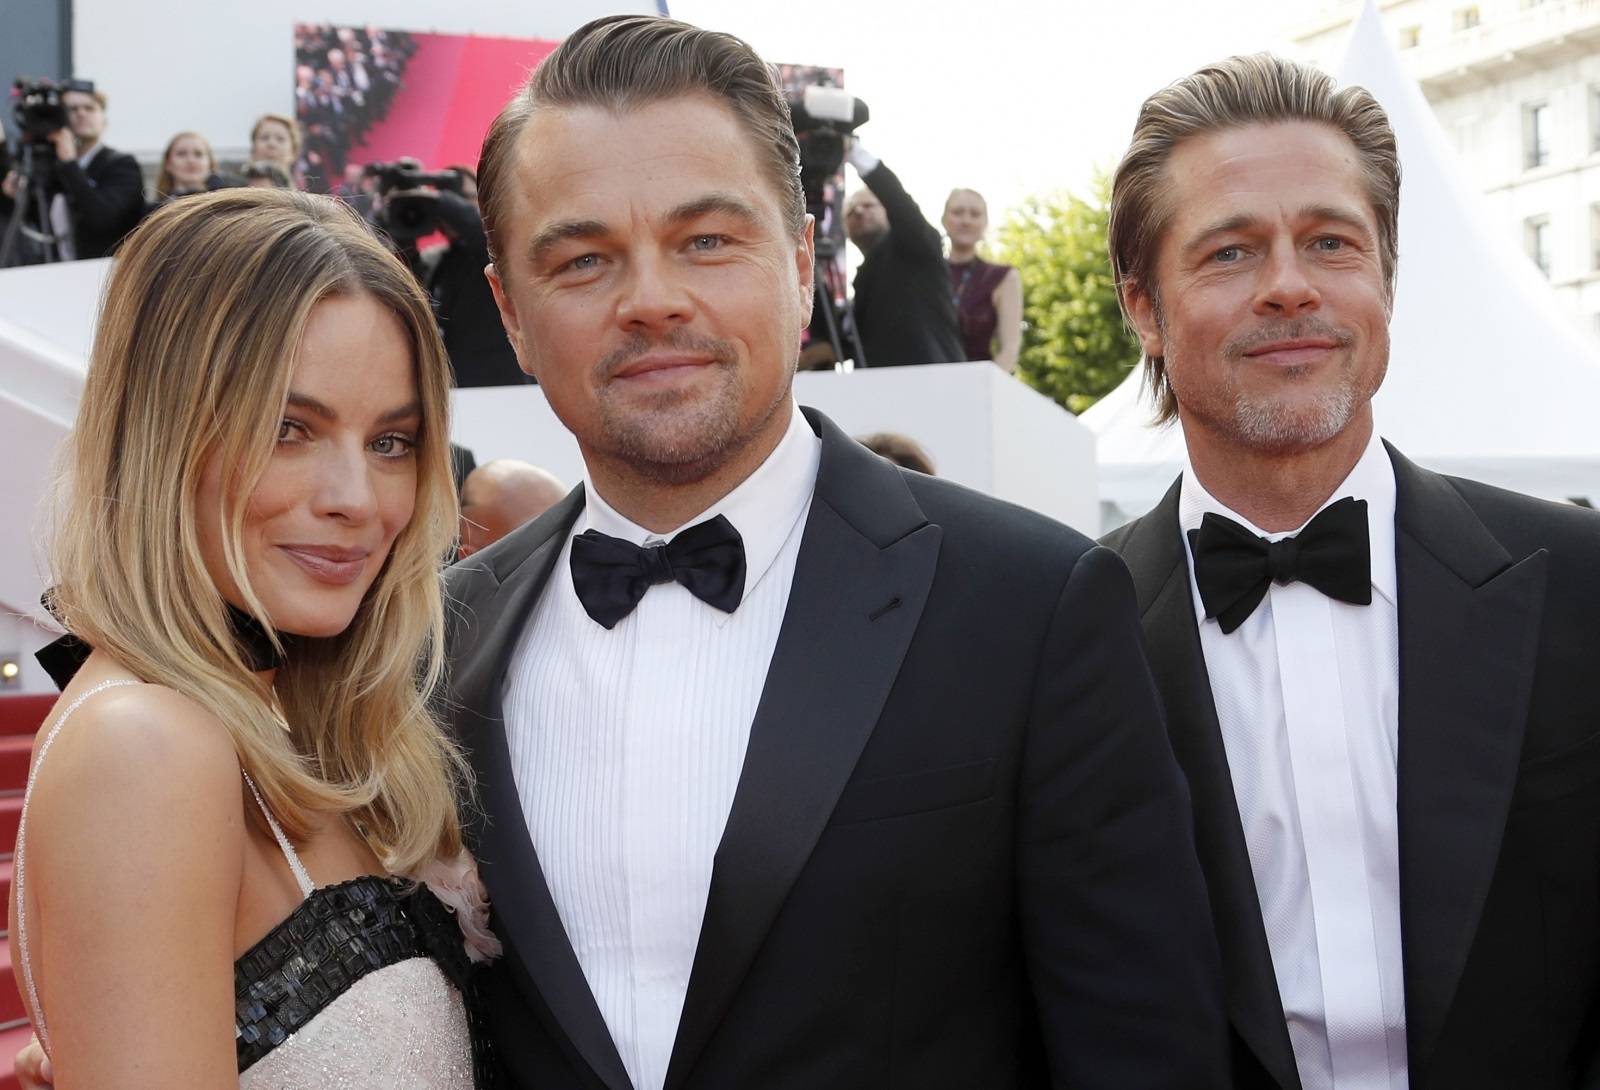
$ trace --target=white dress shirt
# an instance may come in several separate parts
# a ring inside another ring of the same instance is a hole
[[[1368,502],[1373,598],[1368,607],[1339,602],[1302,583],[1272,584],[1259,607],[1230,635],[1203,613],[1187,536],[1212,511],[1274,541],[1289,533],[1265,533],[1212,497],[1188,468],[1180,486],[1179,516],[1201,642],[1288,1031],[1304,1090],[1404,1090],[1408,1086],[1397,841],[1398,646],[1394,472],[1388,453],[1375,433],[1361,458],[1327,503],[1351,496]]]
[[[820,459],[820,440],[795,408],[788,430],[769,458],[735,490],[680,529],[724,514],[743,538],[748,571],[742,604],[730,615],[705,604],[675,582],[651,586],[635,610],[609,631],[587,616],[572,585],[569,535],[546,590],[529,618],[510,665],[503,695],[508,747],[526,821],[564,928],[635,1089],[661,1090],[673,1047],[706,906],[713,864],[737,787],[753,720],[783,619]],[[676,532],[655,535],[624,518],[586,481],[586,507],[571,533],[592,529],[638,544],[670,540]]]

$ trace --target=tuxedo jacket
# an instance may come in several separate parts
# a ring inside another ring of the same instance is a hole
[[[1412,1090],[1550,1090],[1600,1086],[1600,719],[1593,692],[1600,673],[1600,515],[1421,470],[1390,447],[1397,485],[1396,528],[1399,652],[1398,834],[1409,1073]],[[1153,667],[1164,697],[1173,745],[1192,791],[1198,840],[1223,957],[1237,1087],[1255,1090],[1300,1090],[1199,637],[1178,519],[1179,483],[1152,512],[1106,537],[1132,572]]]
[[[1125,568],[1114,553],[1039,515],[888,464],[806,409],[823,447],[788,603],[714,871],[665,1087],[728,1090],[1005,1090],[1013,1087],[1200,1088],[1226,1086],[1227,1041],[1218,962],[1184,785],[1165,735]],[[476,769],[479,815],[469,828],[505,952],[485,980],[488,1023],[511,1084],[529,1090],[626,1089],[630,1082],[566,936],[525,822],[507,755],[501,698],[512,649],[548,580],[583,504],[581,487],[541,517],[447,574],[454,723]]]

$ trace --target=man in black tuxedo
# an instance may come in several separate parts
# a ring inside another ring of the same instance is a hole
[[[138,224],[146,209],[141,171],[135,158],[101,143],[106,121],[106,95],[99,90],[66,90],[61,96],[69,124],[50,137],[56,159],[47,190],[49,224],[43,225],[58,238],[59,256],[66,260],[108,257],[122,238]],[[0,185],[0,199],[8,203],[17,195],[17,177],[12,173]]]
[[[1386,371],[1397,245],[1399,159],[1384,111],[1362,88],[1336,90],[1327,75],[1262,54],[1210,66],[1151,96],[1113,183],[1110,240],[1127,316],[1138,333],[1162,417],[1181,422],[1191,465],[1154,510],[1105,539],[1129,563],[1175,750],[1187,775],[1223,958],[1238,1088],[1565,1090],[1600,1085],[1600,744],[1591,690],[1600,648],[1600,517],[1418,468],[1375,435],[1370,402]]]
[[[486,1016],[510,1083],[538,1090],[1101,1087],[1224,1087],[1227,1052],[1216,957],[1183,784],[1165,738],[1125,571],[1113,553],[1040,516],[889,465],[792,400],[791,383],[812,294],[812,242],[788,111],[766,65],[740,41],[662,18],[599,19],[568,37],[494,123],[484,145],[479,187],[497,301],[517,355],[581,445],[587,479],[552,510],[448,573],[453,720],[475,766],[481,818],[471,832],[506,953],[487,977]]]

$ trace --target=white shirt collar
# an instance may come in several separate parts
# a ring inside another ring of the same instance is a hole
[[[103,142],[97,142],[90,150],[78,157],[77,161],[80,168],[86,169],[88,166],[99,153],[104,146]]]
[[[605,501],[585,471],[585,511],[574,527],[574,535],[590,529],[639,545],[669,541],[685,528],[723,514],[743,539],[746,561],[745,599],[749,597],[773,563],[804,512],[809,508],[820,462],[821,442],[791,399],[789,427],[780,442],[763,463],[742,482],[713,505],[667,533],[654,533],[627,519]]]
[[[1398,605],[1395,547],[1396,486],[1392,460],[1375,430],[1363,454],[1342,483],[1312,516],[1339,499],[1350,497],[1366,500],[1369,531],[1372,588],[1392,605]],[[1199,481],[1191,465],[1185,465],[1179,497],[1178,520],[1185,554],[1189,559],[1192,577],[1193,562],[1188,545],[1188,532],[1198,529],[1205,513],[1215,513],[1231,519],[1267,540],[1277,540],[1300,532],[1304,525],[1290,531],[1267,533],[1211,495]]]

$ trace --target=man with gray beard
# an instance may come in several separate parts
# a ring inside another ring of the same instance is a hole
[[[1600,517],[1420,469],[1375,435],[1370,401],[1386,373],[1397,250],[1400,160],[1386,116],[1372,96],[1305,67],[1260,54],[1208,66],[1150,97],[1114,179],[1109,236],[1125,314],[1140,340],[1160,419],[1181,424],[1190,464],[1156,509],[1105,539],[1129,564],[1174,748],[1190,782],[1198,842],[1223,955],[1236,1087],[1282,1090],[1518,1087],[1527,1090],[1600,1086],[1600,740],[1590,690],[1600,656]]]

